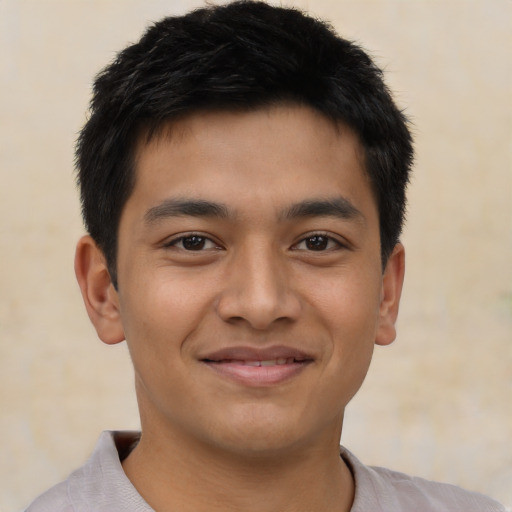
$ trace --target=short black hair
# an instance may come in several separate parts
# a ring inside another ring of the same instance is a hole
[[[141,131],[152,133],[174,119],[202,110],[247,111],[286,102],[309,106],[332,120],[345,123],[357,133],[364,150],[366,171],[370,178],[379,213],[382,260],[384,264],[399,239],[405,214],[405,192],[413,157],[412,141],[405,115],[396,106],[383,80],[382,72],[359,46],[338,36],[329,25],[293,8],[274,7],[259,1],[236,1],[225,5],[204,7],[182,16],[167,17],[149,27],[140,40],[121,51],[113,62],[99,73],[94,83],[89,118],[77,139],[76,158],[83,216],[87,230],[104,253],[112,280],[116,286],[116,258],[118,227],[122,210],[133,189],[135,181],[134,152]]]

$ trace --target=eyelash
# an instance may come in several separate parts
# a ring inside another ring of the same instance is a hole
[[[212,238],[204,235],[200,233],[192,233],[183,235],[173,239],[163,245],[166,248],[176,247],[184,251],[189,252],[200,252],[204,250],[204,246],[195,251],[192,249],[188,249],[184,246],[180,247],[177,247],[180,242],[183,246],[184,241],[193,239],[194,238],[201,239],[205,243],[211,243],[212,246],[205,250],[212,249],[221,249],[220,245],[215,242]]]
[[[346,245],[342,243],[337,239],[331,235],[327,233],[323,232],[315,232],[308,235],[300,239],[297,243],[293,245],[292,250],[307,250],[310,252],[326,252],[339,249],[346,248]],[[298,249],[297,247],[302,244],[306,244],[313,239],[324,239],[326,243],[327,247],[316,250],[311,248],[303,249]],[[334,244],[336,247],[328,247],[328,246]]]
[[[309,252],[325,252],[345,248],[347,246],[332,236],[324,232],[319,232],[317,233],[312,233],[302,238],[292,246],[292,250],[306,250]],[[204,250],[221,249],[220,243],[219,245],[211,238],[200,233],[191,233],[173,239],[163,245],[166,248],[174,247],[187,252],[201,252]],[[191,248],[187,248],[183,245],[185,241],[190,240],[195,243],[191,240],[195,238],[199,239],[198,244],[204,243],[196,250]],[[319,250],[309,247],[305,249],[301,249],[297,248],[302,244],[306,244],[314,239],[318,239],[314,243],[321,243]],[[204,244],[208,243],[212,244],[212,247],[204,248]],[[323,241],[325,241],[326,247],[321,246]],[[334,247],[328,247],[333,244],[336,246]],[[181,242],[182,247],[178,247]]]

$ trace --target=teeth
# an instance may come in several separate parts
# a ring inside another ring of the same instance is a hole
[[[259,366],[266,367],[270,366],[290,364],[293,363],[294,359],[292,358],[278,358],[276,359],[260,361],[245,361],[244,364],[250,366]]]
[[[246,361],[242,364],[249,366],[253,366],[258,367],[262,365],[260,361]]]
[[[269,360],[228,360],[230,361],[242,365],[256,367],[268,367],[272,366],[281,365],[291,364],[295,363],[295,359],[293,357],[287,358],[283,357]],[[216,361],[214,362],[222,363],[222,361]]]

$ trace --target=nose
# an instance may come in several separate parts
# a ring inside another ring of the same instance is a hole
[[[286,266],[286,257],[277,255],[270,247],[257,247],[252,243],[252,247],[242,250],[231,260],[224,285],[217,304],[217,312],[224,321],[231,323],[245,323],[256,330],[265,330],[277,323],[290,322],[296,321],[300,313],[301,303],[299,298],[290,285],[290,274]]]

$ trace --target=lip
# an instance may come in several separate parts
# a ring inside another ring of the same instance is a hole
[[[295,348],[283,346],[276,346],[261,348],[240,346],[224,348],[201,357],[200,361],[218,374],[229,379],[250,387],[262,387],[275,385],[288,380],[302,372],[315,359],[310,355]]]

